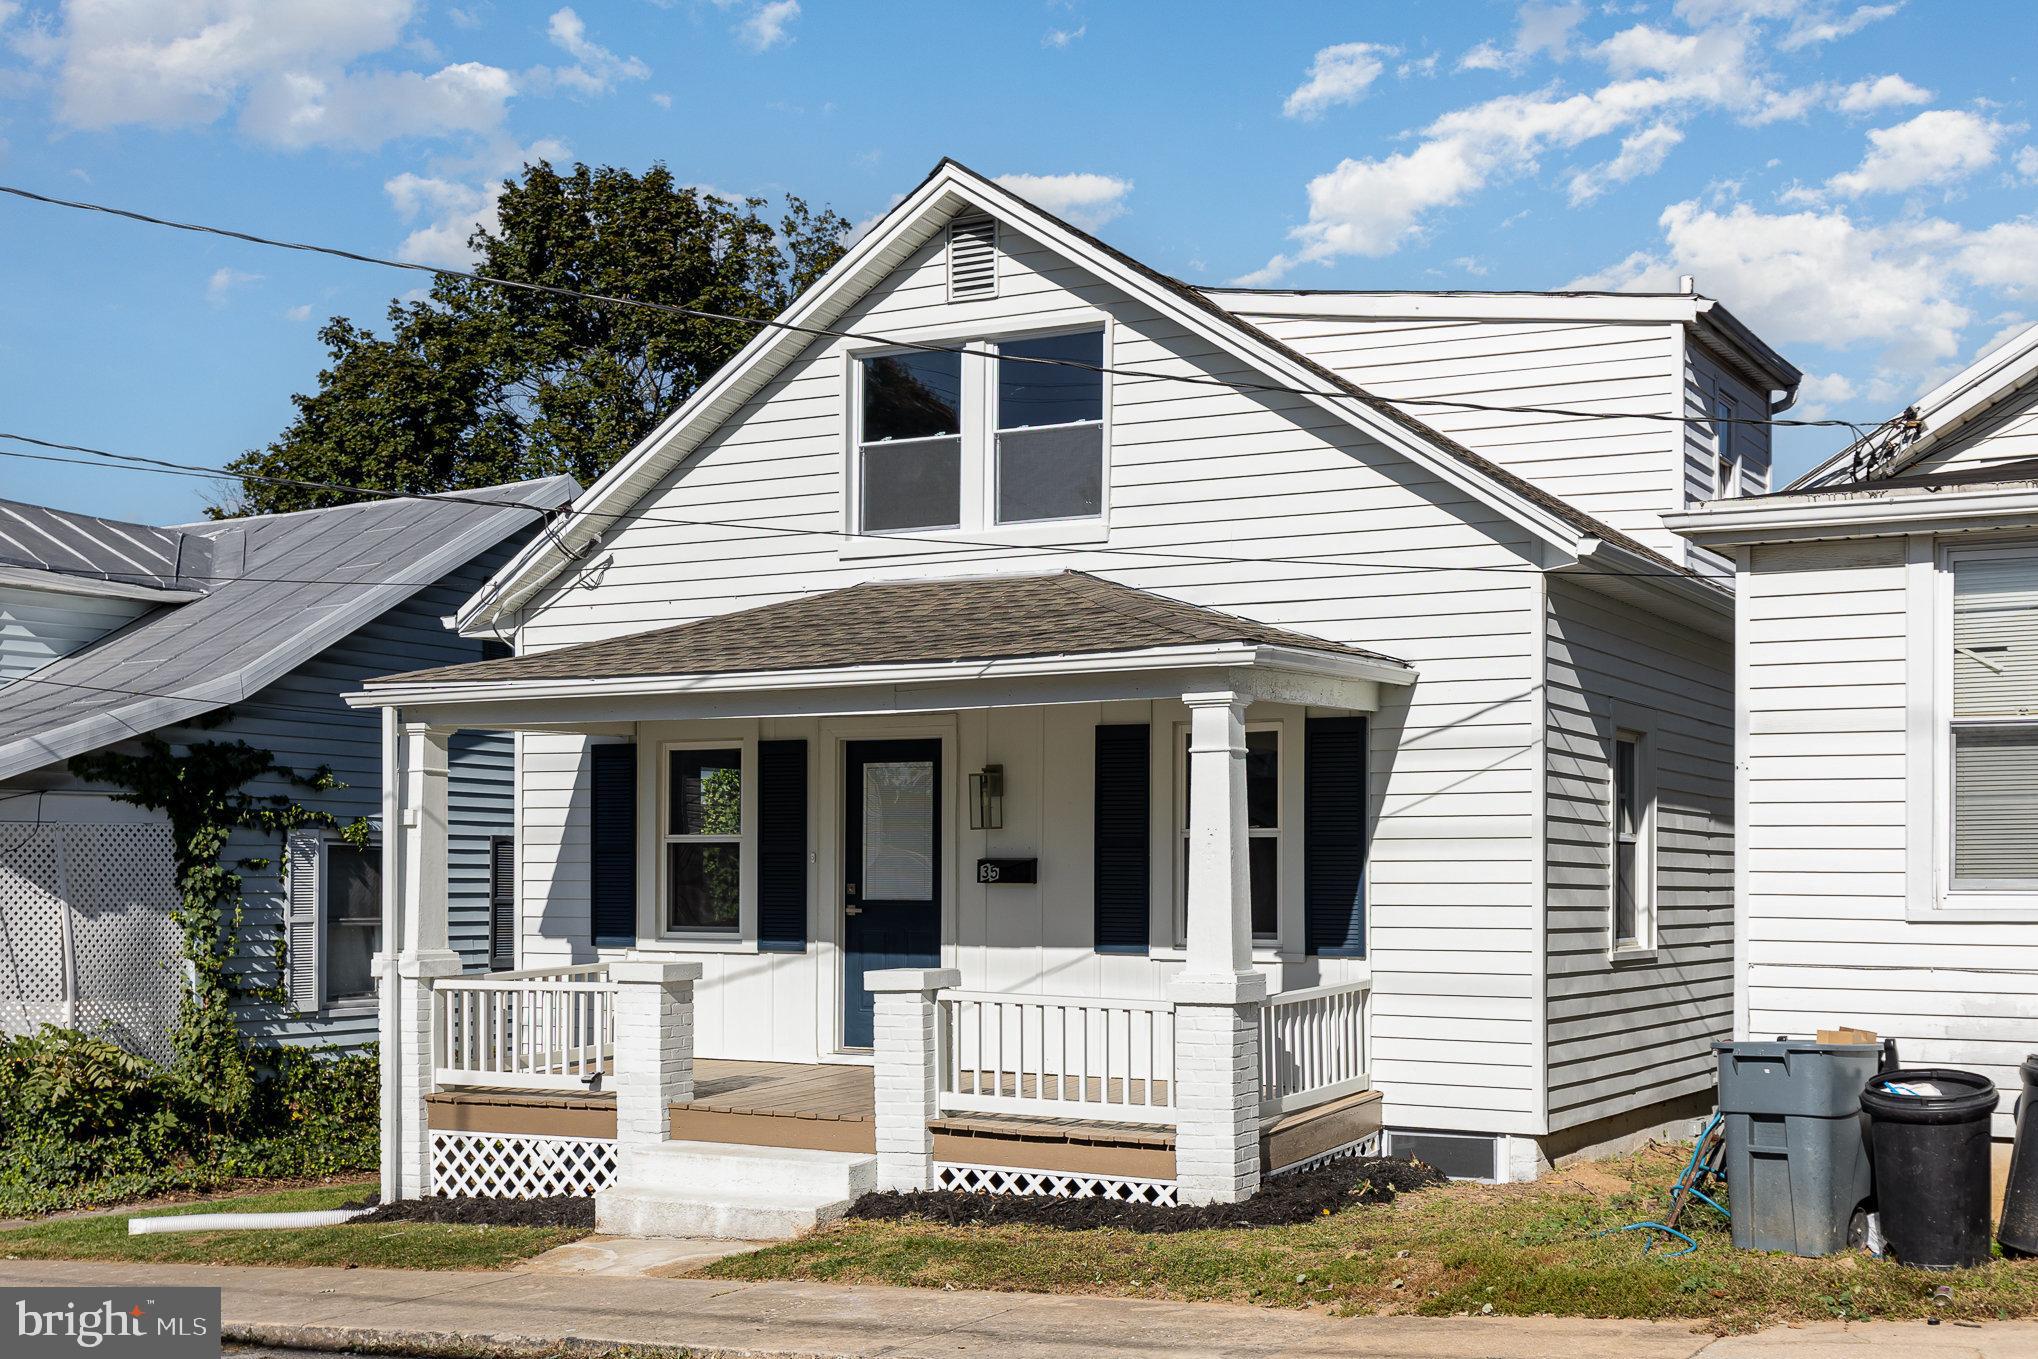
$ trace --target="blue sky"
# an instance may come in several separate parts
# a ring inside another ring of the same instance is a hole
[[[2038,15],[2028,1],[1668,0],[1640,3],[1307,4],[709,0],[430,4],[418,0],[0,0],[0,181],[181,217],[435,262],[460,260],[467,226],[488,212],[488,186],[531,154],[640,168],[662,159],[684,180],[733,194],[798,193],[858,221],[880,212],[946,154],[1003,177],[1160,269],[1197,281],[1367,288],[1667,287],[1688,271],[1810,374],[1800,411],[1876,421],[2038,311],[2038,139],[2027,85]],[[331,314],[372,322],[409,283],[392,272],[212,241],[14,202],[0,202],[0,430],[215,465],[274,436],[320,368],[317,324]],[[160,523],[197,517],[209,488],[183,479],[0,459],[0,495]],[[1782,440],[1786,475],[1837,445],[1835,431],[1804,431]]]

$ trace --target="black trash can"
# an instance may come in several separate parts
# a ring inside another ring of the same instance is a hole
[[[1870,1148],[1882,1230],[1891,1255],[1905,1265],[1950,1270],[1982,1264],[1990,1258],[1990,1121],[1999,1099],[1994,1084],[1979,1074],[1939,1068],[1906,1068],[1879,1074],[1865,1087],[1860,1100],[1870,1120]],[[1900,1093],[1921,1088],[1938,1093]]]
[[[2038,1054],[2031,1054],[2021,1063],[2022,1093],[2017,1106],[2015,1138],[2009,1169],[2008,1185],[1997,1237],[2007,1253],[2027,1256],[2038,1255]]]

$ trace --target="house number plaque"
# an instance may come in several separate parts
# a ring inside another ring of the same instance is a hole
[[[976,881],[980,884],[1033,884],[1037,882],[1037,858],[984,858],[977,861]]]

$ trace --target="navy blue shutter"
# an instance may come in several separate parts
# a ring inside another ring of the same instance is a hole
[[[807,945],[807,743],[803,740],[766,740],[758,744],[758,833],[759,949],[766,951],[804,952]]]
[[[1094,866],[1095,947],[1098,952],[1140,954],[1148,952],[1150,923],[1150,730],[1146,724],[1099,725],[1095,730]]]
[[[637,942],[636,884],[636,746],[629,744],[603,744],[590,747],[590,897],[592,942],[599,946],[627,946]]]
[[[1304,903],[1306,952],[1314,956],[1365,957],[1364,918],[1368,744],[1364,717],[1310,719],[1306,722],[1304,760]]]

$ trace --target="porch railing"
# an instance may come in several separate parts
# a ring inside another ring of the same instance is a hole
[[[486,1086],[525,1089],[574,1089],[588,1086],[605,1071],[614,1054],[614,986],[603,963],[440,979],[433,987],[435,1082],[442,1086]]]
[[[1261,1013],[1261,1046],[1262,1112],[1266,1115],[1290,1112],[1370,1089],[1365,1020],[1371,982],[1359,982],[1322,986],[1268,996]]]
[[[939,996],[940,1037],[942,1045],[940,1108],[945,1113],[986,1113],[1146,1124],[1171,1124],[1175,1121],[1174,1012],[1167,1001],[1132,1001],[947,991]]]

